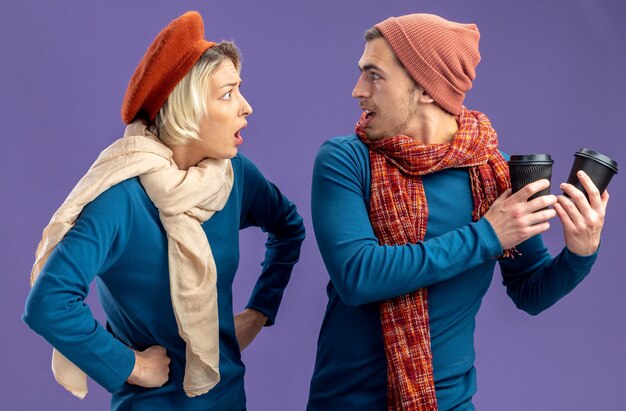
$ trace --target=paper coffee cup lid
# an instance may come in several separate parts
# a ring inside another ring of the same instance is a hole
[[[581,148],[573,155],[589,158],[594,160],[600,163],[613,170],[617,174],[618,170],[616,161],[607,156],[587,148]]]
[[[523,155],[511,155],[508,163],[525,164],[531,164],[529,163],[540,165],[549,165],[554,163],[549,154],[527,154]]]

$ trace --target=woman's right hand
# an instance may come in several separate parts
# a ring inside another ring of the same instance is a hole
[[[169,377],[169,369],[170,359],[167,355],[167,351],[164,347],[155,345],[150,347],[143,351],[139,351],[133,350],[135,355],[135,364],[132,372],[126,382],[146,388],[153,388],[160,387],[168,381]]]

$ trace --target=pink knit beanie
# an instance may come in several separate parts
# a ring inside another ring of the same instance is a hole
[[[460,114],[465,94],[472,86],[472,81],[475,77],[475,68],[480,60],[478,46],[480,34],[476,25],[452,22],[432,14],[412,14],[399,17],[392,17],[375,25],[389,44],[412,78],[445,110],[455,115]]]

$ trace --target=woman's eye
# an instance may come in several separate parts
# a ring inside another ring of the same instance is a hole
[[[230,100],[232,96],[232,92],[227,92],[222,98],[225,100]]]

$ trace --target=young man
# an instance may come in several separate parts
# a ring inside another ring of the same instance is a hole
[[[499,151],[496,133],[485,115],[462,106],[465,94],[471,88],[480,56],[478,50],[479,31],[475,25],[454,23],[433,15],[415,14],[384,20],[366,33],[366,46],[359,63],[361,73],[353,92],[364,112],[356,128],[356,135],[328,140],[319,150],[313,175],[312,212],[316,238],[331,280],[328,285],[329,300],[319,340],[308,410],[473,410],[471,399],[476,390],[474,339],[475,317],[491,281],[496,260],[500,265],[508,294],[519,308],[536,315],[568,293],[588,274],[596,256],[609,194],[601,194],[585,174],[578,175],[590,198],[567,183],[560,186],[570,197],[547,195],[528,201],[529,197],[550,185],[546,179],[532,183],[512,196],[506,161]],[[562,222],[566,247],[552,259],[539,234],[549,229],[549,220],[557,215]]]

